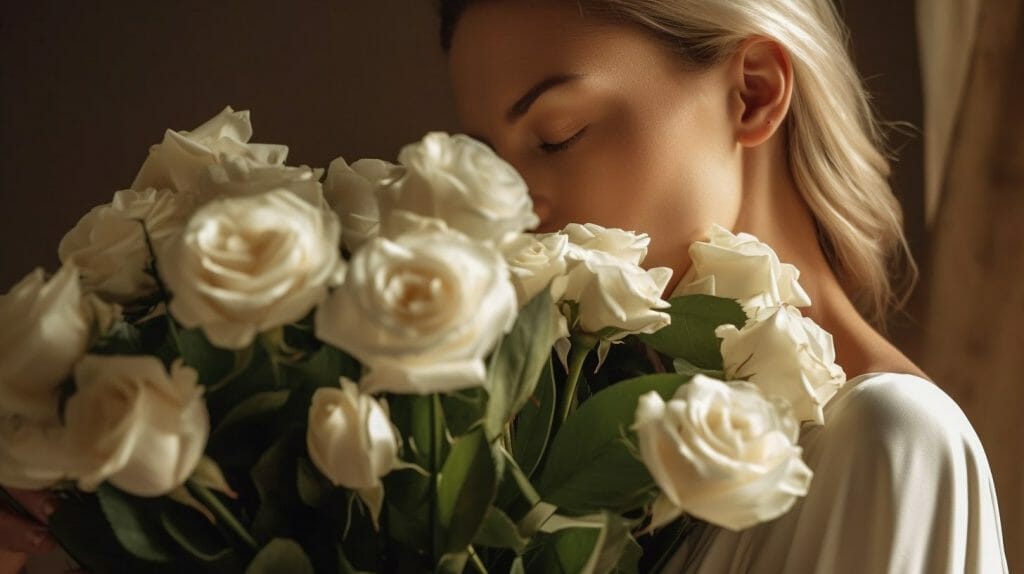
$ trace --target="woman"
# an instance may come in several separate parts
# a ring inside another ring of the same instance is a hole
[[[451,80],[462,129],[487,143],[521,172],[529,185],[544,232],[577,220],[647,232],[652,240],[646,265],[674,268],[675,286],[689,267],[688,245],[703,238],[712,223],[756,235],[802,271],[801,282],[814,303],[807,314],[834,336],[838,362],[848,374],[848,384],[826,407],[826,426],[805,430],[800,443],[816,476],[808,495],[782,518],[737,533],[707,525],[689,537],[674,558],[670,572],[1002,572],[1006,567],[993,482],[983,449],[961,410],[876,329],[903,291],[893,286],[892,275],[913,276],[897,203],[887,184],[888,165],[868,98],[844,47],[844,29],[829,0],[579,0],[573,1],[465,0],[441,2],[441,42],[448,55]]]
[[[757,235],[803,271],[802,282],[815,304],[806,313],[834,335],[839,358],[851,381],[829,405],[827,426],[806,432],[801,441],[816,476],[811,492],[792,511],[776,521],[738,533],[706,526],[690,537],[675,558],[671,571],[856,572],[1006,571],[992,483],[983,452],[968,422],[947,397],[922,378],[924,374],[874,329],[898,295],[889,280],[890,266],[906,260],[898,207],[886,184],[887,166],[864,92],[841,43],[842,30],[829,3],[809,0],[642,0],[568,1],[480,0],[442,3],[442,42],[449,51],[453,88],[464,129],[485,140],[525,175],[546,231],[574,220],[647,231],[653,239],[647,264],[674,268],[679,279],[689,266],[687,247],[714,223]],[[0,545],[24,551],[39,530],[27,521],[0,514]],[[41,500],[25,502],[42,521],[47,512]]]

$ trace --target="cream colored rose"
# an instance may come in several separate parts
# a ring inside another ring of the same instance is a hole
[[[170,313],[187,327],[200,327],[215,346],[239,350],[249,345],[258,333],[301,319],[326,296],[329,282],[335,280],[342,264],[339,253],[340,227],[336,216],[330,211],[314,207],[289,191],[277,190],[250,197],[215,200],[197,211],[181,235],[161,256],[158,263],[161,275],[171,292]]]
[[[151,262],[151,256],[146,241],[146,232],[155,250],[159,250],[183,228],[192,210],[192,198],[177,194],[170,190],[147,189],[143,191],[125,190],[116,192],[112,202],[95,207],[78,222],[64,237],[57,248],[61,262],[74,264],[79,268],[83,288],[109,300],[125,303],[156,293],[155,279],[146,271]]]
[[[318,338],[349,353],[370,369],[360,384],[366,392],[385,392],[424,394],[450,391],[480,385],[485,381],[484,359],[502,335],[510,329],[517,313],[516,293],[510,281],[508,267],[498,252],[457,232],[441,230],[406,233],[394,240],[379,237],[367,243],[352,258],[345,281],[316,312],[315,329]]]
[[[791,403],[797,420],[824,424],[823,408],[845,382],[845,372],[835,362],[835,352],[832,337],[809,318],[803,317],[796,308],[786,305],[782,307],[763,309],[740,330],[732,325],[722,325],[716,329],[716,335],[722,339],[721,349],[726,373],[730,379],[745,379],[755,384],[768,396],[777,396]]]
[[[195,468],[202,456],[209,433],[209,419],[195,370],[177,361],[168,372],[158,358],[145,356],[102,356],[88,355],[75,368],[75,379],[79,390],[66,403],[65,418],[69,445],[78,455],[81,467],[76,472],[79,488],[90,492],[106,481],[131,494],[148,497],[164,495],[183,484]]]
[[[327,206],[320,180],[323,174],[323,169],[312,169],[306,166],[289,166],[260,163],[245,157],[222,157],[219,163],[205,168],[200,178],[198,199],[202,204],[221,197],[242,197],[255,195],[285,188],[317,208]]]
[[[64,265],[48,282],[41,267],[36,269],[0,297],[0,352],[0,414],[17,415],[35,420],[50,421],[57,420],[59,388],[71,373],[75,363],[83,356],[89,344],[91,317],[81,294],[77,269],[72,265]]]
[[[385,406],[367,394],[363,394],[354,382],[342,378],[341,388],[320,388],[314,394],[310,406],[307,436],[307,445],[312,463],[335,485],[354,490],[362,490],[380,487],[381,478],[395,468],[398,462],[398,440]]]
[[[708,242],[695,242],[689,250],[693,265],[681,281],[676,294],[702,293],[738,300],[750,317],[759,309],[786,304],[802,307],[811,305],[811,301],[799,282],[799,270],[793,265],[782,263],[772,249],[752,235],[744,233],[734,234],[721,226],[713,225]]]
[[[451,227],[476,239],[500,242],[525,230],[534,228],[538,223],[525,182],[514,168],[499,157],[487,146],[465,135],[450,135],[440,132],[426,134],[422,141],[403,147],[398,158],[403,169],[381,182],[380,197],[380,213],[382,219],[397,209],[443,220]]]
[[[394,164],[376,159],[361,159],[349,165],[340,157],[332,161],[328,169],[324,190],[327,201],[338,215],[342,223],[342,238],[346,248],[352,253],[366,242],[379,234],[380,220],[378,189],[380,182],[394,174],[397,168]]]
[[[248,111],[234,111],[229,105],[216,116],[191,131],[179,131],[167,130],[162,143],[151,146],[150,152],[130,188],[137,190],[169,188],[181,192],[196,192],[199,187],[199,181],[207,166],[218,164],[225,157],[243,157],[261,164],[283,165],[288,153],[288,146],[267,144],[248,144],[253,133]]]
[[[606,228],[596,224],[590,223],[583,224],[571,223],[564,228],[561,233],[565,235],[572,244],[584,249],[604,252],[639,266],[646,257],[651,238],[646,234],[627,231],[615,228]]]
[[[506,243],[502,248],[507,263],[508,263],[520,306],[524,305],[550,284],[553,300],[559,300],[566,289],[566,255],[568,251],[568,237],[558,233],[538,235],[526,233]]]
[[[797,497],[807,493],[812,473],[801,458],[802,450],[796,443],[799,430],[797,422],[789,416],[784,403],[767,400],[754,386],[744,382],[726,383],[697,374],[688,384],[684,384],[667,404],[654,390],[641,397],[637,407],[635,425],[642,459],[661,491],[655,503],[651,527],[656,528],[669,522],[683,512],[731,530],[740,530],[778,517],[791,508]]]
[[[605,329],[615,329],[615,333],[604,337],[610,340],[620,339],[631,333],[652,333],[669,324],[671,316],[658,310],[668,308],[670,304],[661,298],[673,271],[669,268],[662,267],[646,270],[640,267],[646,236],[618,230],[606,230],[597,225],[579,226],[568,236],[570,240],[566,257],[568,264],[568,280],[563,299],[578,302],[579,324],[584,332],[597,333]],[[573,239],[582,240],[583,244],[576,244]]]

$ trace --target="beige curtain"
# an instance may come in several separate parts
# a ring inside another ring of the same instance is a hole
[[[926,205],[930,205],[930,254],[925,258],[919,321],[925,329],[915,354],[922,367],[963,407],[985,445],[996,481],[1010,571],[1024,572],[1024,437],[1018,421],[1024,416],[1024,105],[1024,14],[1021,0],[918,0],[918,20],[925,105]]]

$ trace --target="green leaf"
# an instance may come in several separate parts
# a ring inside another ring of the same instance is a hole
[[[635,559],[640,558],[630,532],[633,522],[609,511],[599,514],[577,518],[554,516],[545,524],[544,533],[538,537],[540,545],[527,559],[529,572],[557,572],[589,574],[606,574],[619,571],[622,565],[636,567]]]
[[[673,368],[676,373],[691,377],[698,374],[702,374],[708,376],[721,380],[725,380],[725,375],[724,371],[720,370],[703,369],[694,365],[685,359],[677,358],[673,360]]]
[[[391,419],[402,435],[402,441],[405,446],[403,450],[403,459],[424,468],[430,468],[431,425],[433,424],[431,406],[434,397],[428,395],[389,395],[388,402]],[[447,454],[443,452],[442,457]]]
[[[544,500],[561,508],[576,513],[596,512],[605,509],[621,513],[640,508],[650,500],[654,490],[653,480],[646,468],[634,453],[631,430],[639,397],[653,389],[667,399],[690,378],[676,374],[657,374],[623,381],[597,393],[568,418],[553,440],[543,469],[538,480],[538,488]]]
[[[489,396],[485,426],[488,437],[493,438],[499,436],[513,415],[520,410],[532,394],[544,367],[549,363],[553,333],[555,308],[548,289],[544,289],[523,307],[511,331],[501,340],[490,361],[486,386]]]
[[[425,553],[429,552],[429,538],[432,528],[430,524],[430,479],[411,469],[402,469],[386,475],[383,480],[386,494],[384,511],[391,537],[413,548],[417,548]]]
[[[715,329],[722,324],[733,324],[741,328],[745,323],[747,318],[742,308],[735,300],[705,295],[684,295],[670,300],[671,307],[665,311],[671,316],[671,324],[652,334],[638,335],[641,340],[655,349],[673,358],[681,358],[702,369],[721,370],[723,366],[720,351],[720,341],[715,335]]]
[[[517,524],[503,512],[492,506],[488,510],[484,520],[481,526],[473,540],[473,544],[501,548],[509,548],[520,554],[524,551],[529,540],[520,535]]]
[[[533,394],[521,409],[515,421],[513,430],[512,453],[516,461],[527,476],[532,476],[540,464],[548,444],[553,424],[556,400],[556,385],[550,355],[546,367],[541,371],[541,376]]]
[[[320,507],[326,497],[334,493],[337,489],[313,464],[308,458],[302,457],[298,459],[297,476],[297,492],[303,503],[314,508]]]
[[[297,466],[298,455],[305,450],[305,438],[303,429],[292,429],[281,436],[260,458],[250,472],[251,478],[259,496],[260,505],[250,527],[253,536],[259,540],[265,540],[294,518],[293,514],[299,501],[299,497],[296,488],[298,471]]]
[[[305,360],[298,364],[295,368],[305,379],[319,386],[337,387],[342,376],[354,381],[359,381],[361,368],[356,360],[342,351],[329,345],[323,345]]]
[[[435,555],[463,552],[470,543],[479,529],[496,494],[500,470],[500,459],[496,458],[482,429],[456,439],[442,467],[437,486],[437,518],[443,538]]]
[[[103,511],[95,494],[83,493],[76,493],[61,502],[56,511],[50,518],[49,523],[50,530],[53,536],[70,556],[85,570],[91,572],[142,572],[151,573],[176,572],[183,565],[164,562],[150,562],[141,560],[126,552],[124,548],[115,535],[110,524]]]
[[[254,426],[270,420],[285,403],[289,396],[289,391],[284,390],[254,393],[227,413],[211,434],[211,440],[215,440],[218,434],[223,433],[235,426],[245,425]]]
[[[516,521],[520,520],[540,502],[540,496],[531,482],[509,453],[499,446],[495,447],[504,460],[504,469],[495,501],[495,505]]]
[[[625,543],[620,556],[618,562],[611,571],[616,574],[639,574],[640,570],[639,563],[643,555],[643,549],[637,541],[630,534]]]
[[[291,392],[286,390],[254,392],[238,403],[218,421],[208,441],[207,452],[224,467],[250,468],[274,438],[274,421],[289,398]]]
[[[596,550],[601,538],[601,533],[599,529],[591,528],[569,528],[550,535],[540,548],[539,556],[528,558],[527,572],[533,573],[556,574],[592,574],[592,567],[588,568],[588,564]]]
[[[291,539],[281,538],[275,538],[268,543],[254,558],[246,570],[246,574],[277,574],[285,572],[292,574],[314,574],[314,568],[309,558],[299,544]]]
[[[215,527],[211,524],[207,518],[197,511],[180,504],[166,503],[160,515],[160,521],[168,535],[184,550],[193,558],[204,563],[226,563],[231,556],[232,550]]]
[[[235,369],[235,352],[218,348],[211,344],[199,328],[192,329],[179,329],[177,335],[178,349],[181,357],[186,365],[198,370],[200,384],[210,386],[220,381]]]
[[[463,574],[468,558],[468,552],[463,551],[461,552],[455,552],[446,554],[441,557],[435,571],[440,574]]]
[[[636,562],[640,558],[637,552],[638,546],[630,531],[633,523],[616,514],[605,512],[601,514],[604,522],[603,535],[597,550],[598,554],[594,563],[594,569],[596,573],[602,574],[616,571],[623,565],[631,565],[634,572],[636,571]],[[629,556],[625,556],[628,549],[630,553]]]
[[[104,483],[97,489],[97,496],[101,507],[119,543],[132,555],[143,560],[158,562],[172,562],[175,555],[175,544],[167,534],[160,522],[159,500],[135,497]]]
[[[486,391],[479,387],[452,392],[441,396],[441,400],[448,429],[453,436],[460,436],[470,432],[482,424],[487,410],[488,398]]]

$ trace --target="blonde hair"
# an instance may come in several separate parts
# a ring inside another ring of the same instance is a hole
[[[789,53],[795,82],[787,126],[790,169],[800,192],[816,218],[822,248],[861,313],[877,325],[883,325],[888,311],[904,302],[918,274],[903,232],[902,210],[888,183],[890,169],[882,133],[871,106],[870,99],[847,51],[847,32],[831,0],[575,0],[587,15],[638,25],[654,34],[694,66],[709,66],[729,56],[747,38],[757,35],[774,39]],[[458,17],[472,0],[441,2],[442,45],[447,51]],[[896,273],[903,282],[897,287],[891,277]]]

